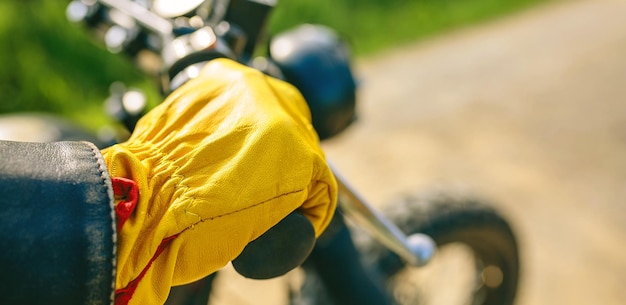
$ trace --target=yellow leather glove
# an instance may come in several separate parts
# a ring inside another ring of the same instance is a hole
[[[214,272],[238,256],[244,247],[297,208],[311,221],[317,236],[326,228],[336,207],[336,182],[327,165],[316,134],[312,127],[308,107],[299,92],[290,85],[227,59],[218,59],[207,63],[199,76],[173,92],[165,101],[142,118],[128,141],[102,151],[111,176],[132,179],[138,187],[139,197],[136,206],[118,233],[116,295],[118,303],[143,304],[163,304],[172,286],[193,282]]]

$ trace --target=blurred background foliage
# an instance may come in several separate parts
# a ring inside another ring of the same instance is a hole
[[[27,111],[37,111],[61,114],[91,129],[106,124],[108,120],[102,109],[102,103],[107,96],[110,84],[115,81],[121,81],[128,85],[145,89],[153,106],[160,100],[155,82],[144,75],[124,56],[111,54],[84,27],[66,21],[65,8],[69,1],[47,0],[2,0],[0,4],[0,113]],[[337,0],[330,1],[309,0],[282,0],[274,11],[269,26],[269,34],[276,33],[302,23],[318,23],[330,26],[346,37],[356,56],[368,55],[383,49],[411,42],[455,28],[512,12],[545,0]]]

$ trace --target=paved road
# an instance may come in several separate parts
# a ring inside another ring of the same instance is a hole
[[[425,42],[390,51],[357,63],[357,72],[362,82],[360,112],[360,121],[338,138],[325,144],[328,155],[353,185],[374,202],[382,204],[403,193],[436,189],[459,189],[484,195],[493,199],[516,227],[522,245],[523,275],[519,304],[617,304],[626,303],[626,83],[626,2],[615,0],[577,0],[548,4],[505,18],[453,33]],[[239,296],[228,304],[258,304],[258,298],[245,301]],[[269,282],[255,286],[263,296],[267,294]],[[230,283],[234,292],[242,287]],[[267,304],[279,304],[275,299]]]
[[[524,264],[520,304],[626,304],[626,135],[626,2],[613,0],[582,0],[549,4],[506,18],[369,58],[357,66],[362,80],[360,122],[339,138],[326,145],[328,155],[364,194],[375,202],[383,202],[404,192],[437,188],[455,188],[486,195],[495,200],[516,226],[521,239]]]

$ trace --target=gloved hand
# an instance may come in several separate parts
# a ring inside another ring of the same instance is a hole
[[[192,282],[214,272],[239,255],[244,247],[293,211],[298,209],[311,221],[317,236],[326,228],[335,209],[337,192],[334,178],[327,165],[316,134],[311,125],[308,107],[299,92],[290,85],[227,59],[216,59],[206,65],[198,78],[191,80],[171,94],[165,101],[142,118],[128,141],[103,150],[103,156],[115,185],[124,178],[131,179],[138,188],[137,206],[129,206],[129,200],[117,197],[118,232],[116,302],[136,304],[163,304],[171,286]]]

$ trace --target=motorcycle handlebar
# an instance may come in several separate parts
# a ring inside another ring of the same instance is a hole
[[[273,227],[258,238],[247,245],[239,256],[232,261],[232,265],[238,273],[248,278],[257,279],[268,279],[280,276],[301,265],[307,258],[313,249],[316,240],[313,226],[307,218],[300,213],[296,211],[286,217]]]
[[[104,40],[109,50],[116,53],[123,52],[135,58],[145,49],[157,54],[161,58],[162,88],[164,93],[169,93],[172,88],[172,80],[187,67],[214,57],[216,53],[243,63],[248,64],[264,31],[267,19],[276,1],[244,0],[214,1],[195,0],[186,4],[193,4],[186,13],[167,14],[158,11],[158,7],[152,3],[127,0],[73,0],[67,8],[68,19],[76,22],[81,21],[93,28],[104,29]],[[186,6],[185,2],[176,6]]]

